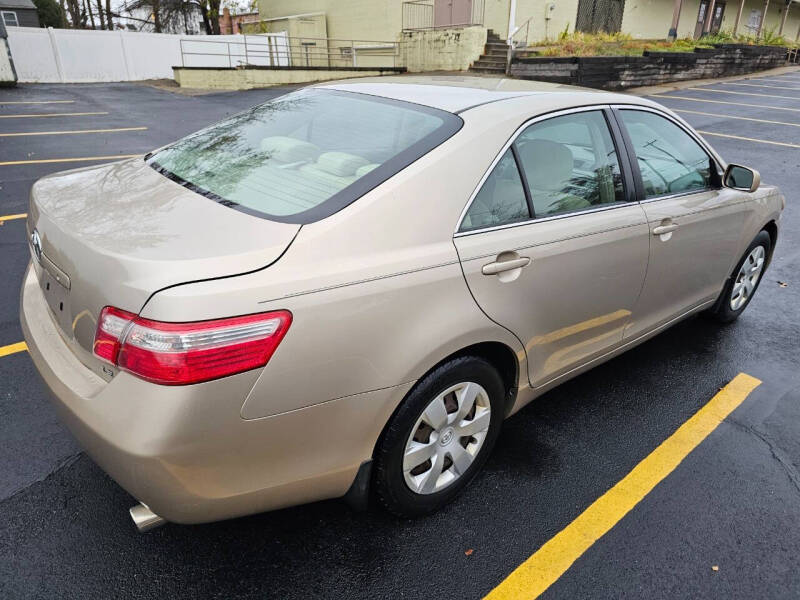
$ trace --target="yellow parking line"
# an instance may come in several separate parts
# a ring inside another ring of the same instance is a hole
[[[735,135],[718,133],[705,131],[697,130],[700,134],[740,140],[745,141],[774,145],[793,148],[800,148],[800,144],[795,144],[783,142],[779,142],[739,136]]]
[[[54,135],[77,134],[104,133],[118,132],[139,131],[147,130],[148,128],[144,126],[138,127],[117,128],[105,129],[83,130],[50,131],[44,132],[32,132],[10,133],[0,133],[0,137],[36,136],[43,135]]]
[[[19,342],[17,343],[0,347],[0,357],[9,355],[27,350],[27,346],[25,342]]]
[[[673,109],[671,111],[679,113],[694,114],[707,116],[718,117],[725,119],[742,120],[779,125],[788,126],[800,127],[800,123],[793,123],[747,117],[734,116],[730,115],[725,115],[682,109]]]
[[[761,108],[773,110],[780,110],[794,112],[800,112],[800,108],[779,107],[773,106],[754,104],[736,102],[688,97],[668,95],[656,94],[650,97],[680,100],[709,103],[738,106],[746,107]]]
[[[749,92],[741,92],[737,91],[716,89],[708,87],[690,87],[686,89],[697,91],[730,94],[752,96],[799,100],[798,96],[789,96],[768,94],[764,94]]]
[[[104,115],[110,114],[103,110],[102,112],[86,112],[64,113],[55,113],[33,114],[22,114],[0,115],[0,118],[27,118],[50,117],[79,116]]]
[[[741,372],[703,407],[611,489],[599,498],[564,529],[546,543],[507,577],[504,581],[488,594],[485,600],[533,600],[550,587],[585,552],[599,539],[610,530],[689,455],[705,438],[715,430],[732,411],[762,382]]]
[[[764,88],[776,89],[793,90],[800,90],[800,86],[784,86],[764,84],[741,83],[733,82],[720,82],[719,85],[731,85],[751,87]]]
[[[10,215],[0,216],[0,225],[7,221],[19,219],[23,219],[27,217],[27,213],[24,213],[20,214],[14,214]]]
[[[117,160],[130,158],[134,158],[141,155],[139,154],[133,154],[129,155],[119,155],[101,156],[87,157],[63,158],[30,160],[10,161],[0,162],[0,166],[6,166],[32,164],[40,164],[64,162],[81,162],[94,161]]]
[[[48,100],[44,101],[0,101],[0,105],[19,105],[42,104],[57,104],[74,103],[74,100]]]

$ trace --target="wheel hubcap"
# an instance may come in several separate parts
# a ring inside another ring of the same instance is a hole
[[[742,307],[752,295],[762,272],[765,260],[765,250],[763,246],[757,246],[752,250],[743,263],[736,277],[732,290],[730,302],[731,309],[735,311]]]
[[[488,394],[482,386],[473,382],[463,382],[450,387],[429,403],[415,425],[405,447],[403,465],[404,480],[410,489],[418,494],[430,494],[440,491],[454,482],[465,473],[478,454],[488,433],[491,417],[491,409]]]

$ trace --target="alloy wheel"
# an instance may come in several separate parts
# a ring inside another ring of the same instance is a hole
[[[742,264],[734,282],[731,294],[730,305],[733,311],[739,310],[746,303],[753,293],[763,270],[766,253],[764,247],[759,245],[753,249]]]
[[[488,394],[484,388],[475,382],[462,382],[448,388],[431,401],[417,421],[407,441],[403,458],[403,471],[406,484],[414,493],[429,494],[441,491],[464,475],[478,454],[488,433],[491,420],[491,408]]]

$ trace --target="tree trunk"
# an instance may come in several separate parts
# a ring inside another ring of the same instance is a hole
[[[98,16],[100,23],[100,29],[106,29],[105,18],[103,13],[102,0],[96,0],[97,4],[97,8]]]
[[[161,12],[161,7],[160,0],[153,0],[151,4],[153,14],[154,24],[154,29],[156,33],[162,33]]]
[[[67,28],[67,23],[65,3],[64,0],[59,0],[60,13],[61,21],[61,28]]]
[[[211,22],[212,34],[215,35],[220,35],[220,31],[219,18],[220,0],[209,0],[209,17]]]
[[[112,30],[114,29],[112,17],[112,13],[111,4],[110,0],[106,0],[106,11],[107,29]]]
[[[91,5],[91,0],[84,0],[84,7],[89,16],[92,30],[96,29],[94,17]]]
[[[69,14],[72,28],[79,28],[81,21],[81,9],[78,0],[66,0],[67,9]]]
[[[205,31],[207,35],[212,35],[212,30],[209,18],[208,9],[207,3],[204,1],[198,5],[201,11],[202,16],[204,25]]]

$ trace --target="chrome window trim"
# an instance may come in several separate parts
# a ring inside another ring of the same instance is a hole
[[[568,218],[580,215],[603,212],[638,204],[637,202],[631,202],[623,201],[603,206],[598,206],[594,208],[577,210],[558,214],[521,221],[461,232],[457,231],[454,235],[454,238],[464,237],[470,235],[540,223]]]
[[[601,111],[611,108],[609,104],[592,105],[570,108],[542,114],[527,120],[517,128],[500,150],[480,180],[470,196],[468,201],[461,213],[454,232],[454,238],[491,231],[574,216],[580,214],[585,214],[613,209],[632,204],[626,201],[589,209],[578,210],[544,217],[536,217],[521,221],[466,231],[460,231],[461,225],[475,198],[499,161],[521,133],[531,125],[557,117],[584,112]],[[617,158],[620,163],[620,170],[624,169],[622,159],[619,155]],[[607,123],[610,137],[614,138],[613,132]]]
[[[644,112],[651,112],[668,120],[674,124],[696,142],[714,163],[718,169],[724,171],[725,167],[725,163],[712,147],[689,126],[674,116],[668,113],[653,107],[631,104],[615,104],[610,107],[618,111],[631,110],[636,110]],[[709,187],[705,188],[661,195],[648,198],[643,198],[639,200],[639,204],[644,204],[696,194],[717,191],[717,188]],[[630,151],[634,154],[633,158],[636,159],[635,149],[630,147]],[[625,128],[625,123],[621,121],[620,126]]]

